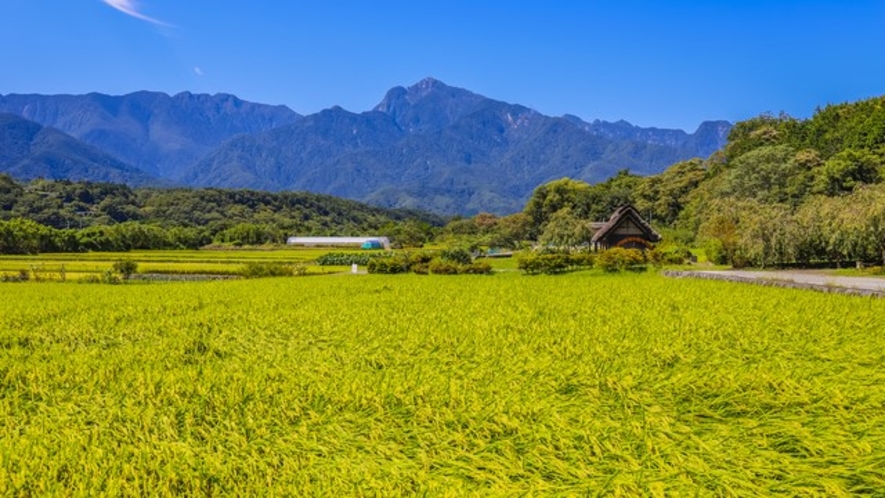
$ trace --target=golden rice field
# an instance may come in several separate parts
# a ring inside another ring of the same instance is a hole
[[[0,275],[15,275],[22,271],[29,272],[32,279],[55,280],[75,280],[113,270],[113,264],[123,258],[138,262],[138,274],[203,275],[240,275],[246,264],[256,262],[265,263],[306,264],[309,274],[319,274],[349,271],[349,267],[322,267],[312,264],[315,259],[331,251],[340,252],[361,252],[356,250],[324,248],[289,248],[269,250],[251,249],[229,250],[200,250],[109,252],[66,253],[30,255],[0,255]]]
[[[263,250],[259,248],[241,249],[159,250],[152,250],[121,252],[48,253],[37,255],[6,255],[0,256],[0,261],[38,261],[42,260],[63,261],[113,261],[124,258],[147,262],[220,262],[227,263],[259,260],[289,262],[312,260],[329,252],[352,252],[359,253],[365,251],[339,248],[274,248]]]
[[[555,277],[371,275],[128,285],[0,284],[0,494],[8,496],[185,495],[297,496],[688,495],[882,495],[885,483],[885,301],[698,280],[668,280],[656,275],[611,276],[586,272]]]

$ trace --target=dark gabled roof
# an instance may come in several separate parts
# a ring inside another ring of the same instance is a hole
[[[657,242],[661,240],[661,235],[652,228],[650,224],[646,221],[632,205],[626,205],[620,207],[614,211],[612,215],[604,225],[596,231],[592,238],[591,242],[595,243],[602,239],[612,230],[618,226],[625,217],[629,217],[644,231],[647,238],[650,242]]]

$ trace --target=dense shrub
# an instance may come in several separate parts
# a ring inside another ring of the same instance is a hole
[[[0,282],[7,282],[5,283],[14,282],[27,282],[30,278],[30,273],[26,270],[21,270],[15,273],[5,273],[0,274]]]
[[[0,254],[33,254],[44,252],[123,251],[157,249],[196,249],[212,241],[203,228],[175,227],[167,229],[159,226],[130,222],[107,226],[93,226],[80,229],[58,229],[42,225],[30,220],[17,218],[5,221],[0,220]]]
[[[430,273],[438,275],[456,275],[463,272],[461,269],[464,265],[438,258],[431,261],[429,265],[429,269]]]
[[[468,265],[472,263],[473,259],[471,253],[467,249],[461,248],[454,248],[441,251],[440,256],[442,260],[464,265]]]
[[[30,220],[18,218],[13,220],[5,221],[0,220],[0,254],[36,254],[47,247],[51,247],[52,230],[51,229]]]
[[[494,272],[490,264],[486,262],[476,262],[468,265],[464,265],[462,268],[462,274],[471,274],[490,275]]]
[[[550,254],[532,254],[521,257],[518,261],[518,268],[528,274],[537,274],[541,273],[548,274],[555,274],[565,272],[569,267],[569,258],[567,254],[561,253],[552,253]]]
[[[517,268],[524,273],[529,274],[535,274],[539,273],[539,266],[537,263],[537,256],[530,254],[518,257],[517,262]]]
[[[427,251],[423,251],[411,254],[402,254],[392,257],[371,259],[367,266],[368,272],[375,274],[396,274],[412,272],[423,275],[429,274],[442,275],[477,274],[492,274],[492,266],[485,262],[463,264]]]
[[[279,262],[248,262],[241,271],[241,275],[247,278],[280,277],[287,276],[298,276],[306,274],[306,268],[302,265],[292,265]]]
[[[367,271],[371,274],[395,274],[406,273],[410,271],[412,263],[407,256],[402,255],[392,257],[371,259],[367,265]]]
[[[110,270],[106,270],[100,274],[91,274],[77,280],[78,283],[83,284],[118,284],[122,283],[121,279]]]
[[[595,259],[595,255],[588,253],[574,253],[555,252],[551,253],[536,253],[525,255],[518,259],[518,268],[527,274],[556,274],[593,266]]]
[[[569,254],[569,260],[570,266],[578,268],[588,268],[594,266],[596,257],[594,253],[586,252],[578,252]]]
[[[132,274],[136,272],[138,267],[138,263],[130,259],[121,259],[113,264],[113,270],[121,275],[124,280],[129,280]]]
[[[729,263],[729,254],[724,245],[719,239],[710,239],[705,242],[703,247],[708,261],[718,265],[724,265]]]
[[[437,257],[435,253],[430,251],[419,251],[421,252],[411,253],[404,256],[408,259],[411,265],[418,264],[428,264]]]
[[[97,275],[92,274],[82,277],[76,281],[81,284],[98,284],[102,283],[101,278]]]
[[[671,246],[649,250],[646,254],[648,262],[657,267],[668,265],[680,265],[692,260],[692,254],[687,247],[674,245]]]
[[[620,247],[616,247],[607,250],[600,253],[596,259],[596,266],[608,272],[616,272],[628,270],[635,271],[641,271],[645,269],[646,258],[642,251],[635,249],[625,249]]]
[[[366,266],[374,258],[389,257],[393,256],[391,252],[359,253],[347,253],[331,252],[323,255],[316,259],[316,263],[321,266],[349,266],[353,264],[357,264],[361,266]]]
[[[238,246],[248,245],[252,246],[273,243],[284,243],[286,238],[285,232],[276,227],[268,225],[261,225],[250,223],[239,223],[216,234],[213,242]]]

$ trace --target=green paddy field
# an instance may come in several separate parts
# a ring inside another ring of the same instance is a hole
[[[842,496],[885,493],[885,300],[693,280],[670,280],[655,274],[608,275],[592,271],[532,278],[506,270],[491,276],[337,275],[248,280],[91,285],[48,282],[0,283],[0,494],[8,496],[234,495],[253,496],[677,495],[758,496],[775,494]],[[196,252],[139,258],[139,266],[240,264],[255,254]],[[114,259],[68,259],[55,255],[43,260],[74,265],[103,264]],[[284,251],[267,257],[311,259]],[[2,266],[26,260],[2,258]]]

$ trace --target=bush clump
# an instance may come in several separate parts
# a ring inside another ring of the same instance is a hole
[[[15,282],[27,282],[30,278],[30,272],[26,270],[20,270],[19,272],[10,274],[4,272],[0,277],[0,282],[8,283]]]
[[[121,259],[113,264],[113,270],[117,273],[119,273],[123,280],[129,280],[133,274],[137,271],[138,267],[138,263],[130,259]]]
[[[439,258],[432,260],[429,264],[429,272],[436,275],[456,275],[461,273],[461,264]]]
[[[453,248],[441,251],[439,256],[442,260],[463,265],[470,265],[473,261],[472,254],[467,249],[461,248]]]
[[[93,274],[80,278],[77,282],[81,284],[109,284],[114,285],[122,283],[122,280],[111,270],[107,270],[99,274]]]
[[[407,255],[401,255],[392,257],[371,259],[367,265],[367,271],[371,274],[395,274],[408,273],[414,263],[409,258]]]
[[[392,257],[382,258],[377,258],[370,260],[367,266],[368,274],[398,274],[411,272],[416,274],[425,275],[429,274],[440,275],[479,274],[489,275],[493,273],[492,266],[485,262],[474,263],[470,258],[467,263],[462,263],[464,253],[456,253],[447,255],[425,251],[410,254],[403,254]],[[469,258],[469,252],[465,252]]]
[[[280,262],[247,262],[240,273],[243,277],[248,278],[282,277],[291,276],[301,276],[305,275],[307,269],[304,265],[298,264],[293,265]]]
[[[707,259],[711,262],[718,265],[724,265],[729,263],[729,260],[732,256],[721,241],[717,239],[708,239],[703,246]]]
[[[460,272],[463,274],[488,275],[491,275],[493,272],[492,266],[486,262],[475,262],[468,265],[464,265]]]
[[[420,264],[428,265],[432,261],[437,257],[435,253],[430,251],[422,251],[406,255],[406,257],[409,261],[411,265]]]
[[[332,252],[323,255],[316,259],[317,265],[324,266],[349,266],[353,264],[357,264],[361,266],[367,266],[372,259],[384,257],[391,257],[392,253],[388,252],[382,253],[349,253]]]
[[[520,270],[527,274],[557,274],[580,269],[592,267],[594,265],[595,257],[592,253],[572,253],[559,252],[555,253],[535,253],[526,255],[518,259],[517,265]]]
[[[657,248],[647,251],[646,255],[648,262],[657,267],[668,265],[681,265],[691,261],[693,256],[689,249],[683,246],[674,245],[662,248]]]
[[[596,259],[596,266],[601,269],[607,272],[620,272],[628,270],[633,271],[644,271],[646,268],[646,258],[642,251],[635,249],[627,249],[619,247],[615,247],[600,253]]]

